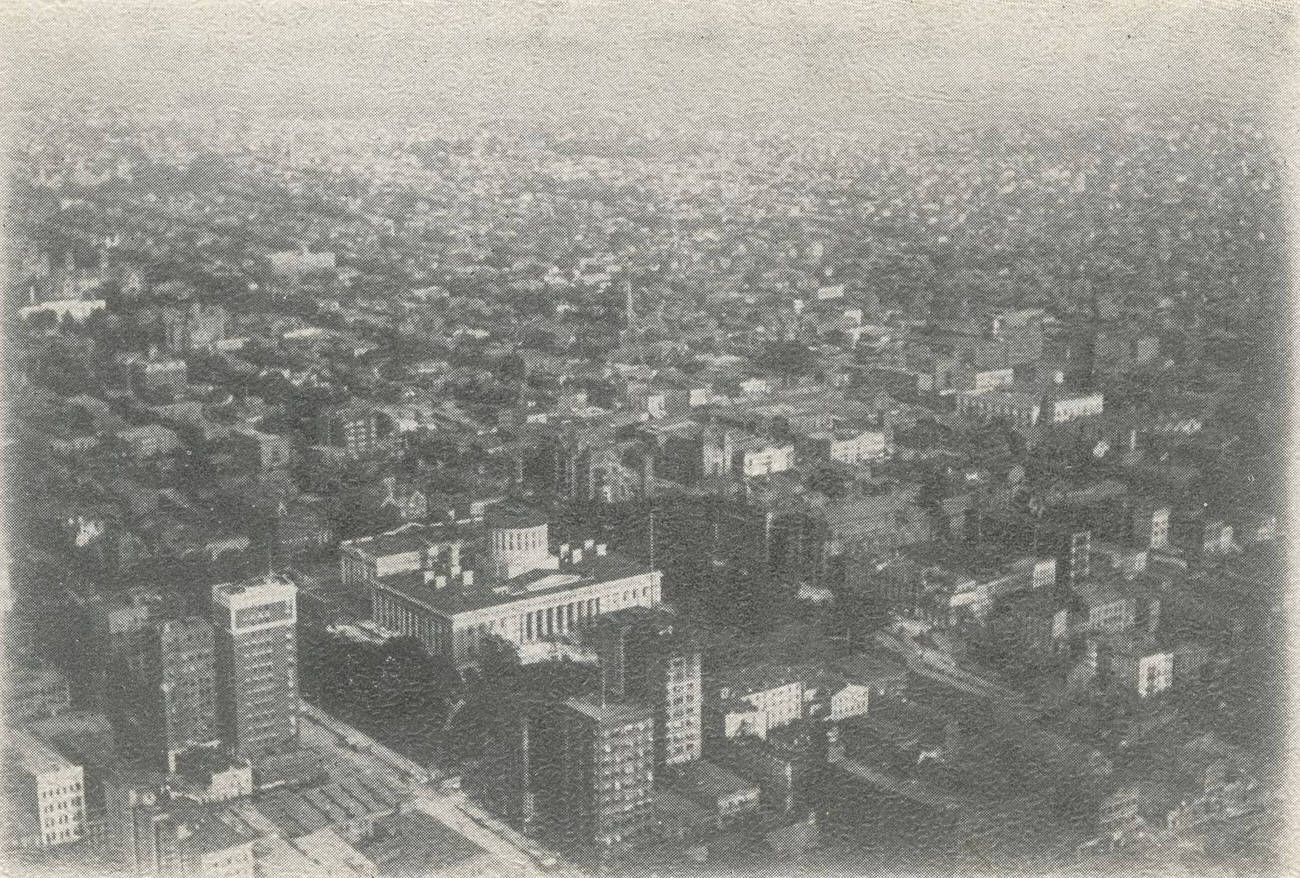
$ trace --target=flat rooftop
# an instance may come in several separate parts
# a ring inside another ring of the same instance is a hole
[[[623,725],[650,719],[654,713],[653,707],[648,704],[609,701],[604,704],[590,700],[586,697],[568,699],[564,704],[570,709],[603,725]]]
[[[356,845],[356,850],[378,866],[381,875],[431,875],[438,874],[487,855],[483,848],[421,811],[413,810],[381,820],[382,835]],[[483,874],[493,874],[486,868]]]
[[[256,810],[281,830],[287,838],[298,838],[331,826],[338,825],[363,817],[394,812],[405,798],[400,791],[376,778],[351,775],[319,786],[300,789],[278,789],[260,794],[254,803]]]
[[[214,599],[221,597],[227,601],[232,597],[251,592],[256,592],[261,589],[291,589],[296,591],[296,585],[289,579],[279,573],[272,573],[259,576],[240,581],[214,585],[212,591]]]
[[[430,583],[425,583],[423,571],[386,577],[381,580],[381,586],[447,616],[511,603],[528,598],[541,597],[655,572],[652,568],[618,555],[584,555],[583,560],[575,564],[564,564],[557,570],[537,570],[522,574],[497,587],[503,590],[499,592],[488,585],[476,585],[467,591],[454,586],[437,589]]]
[[[938,567],[951,572],[981,578],[999,575],[1011,570],[1020,558],[985,544],[972,545],[968,543],[951,544],[933,541],[900,546],[900,552],[919,564]]]
[[[16,756],[16,764],[26,773],[35,777],[76,767],[53,748],[22,729],[8,729],[8,746]]]
[[[466,535],[453,526],[440,524],[416,524],[412,523],[388,532],[343,542],[343,547],[352,547],[375,557],[384,557],[420,551],[436,545],[462,541]]]
[[[758,785],[741,777],[730,771],[704,759],[690,761],[677,771],[677,788],[685,787],[698,794],[715,799],[719,797],[757,790]]]
[[[510,529],[523,529],[543,526],[548,524],[549,520],[542,512],[522,506],[505,504],[495,506],[488,511],[486,516],[488,524],[491,528]]]

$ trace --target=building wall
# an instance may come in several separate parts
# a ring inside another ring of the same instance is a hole
[[[1174,656],[1168,652],[1162,652],[1141,657],[1137,665],[1137,690],[1140,697],[1150,697],[1168,689],[1174,683]]]
[[[253,878],[256,874],[256,863],[252,848],[252,843],[248,843],[229,849],[206,853],[197,858],[197,874],[194,878]]]
[[[1088,615],[1084,625],[1085,630],[1090,632],[1103,631],[1111,631],[1116,632],[1132,629],[1136,623],[1136,603],[1134,599],[1125,598],[1089,608]]]
[[[579,712],[571,710],[565,713],[560,800],[568,813],[566,822],[577,837],[608,847],[630,841],[644,830],[648,822],[652,805],[654,745],[654,721],[650,716],[630,722],[602,724]]]
[[[189,746],[211,743],[218,739],[215,692],[215,638],[211,624],[200,618],[162,622],[154,636],[150,681],[158,695],[160,745],[165,765],[174,769],[173,755]]]
[[[185,360],[169,360],[165,361],[136,363],[132,371],[135,385],[141,388],[153,390],[168,388],[176,390],[184,390],[187,384],[188,369]]]
[[[1084,396],[1060,398],[1054,401],[1051,412],[1051,423],[1058,424],[1072,421],[1077,419],[1102,414],[1104,407],[1104,396],[1099,393]]]
[[[868,688],[855,684],[849,684],[831,697],[831,720],[836,721],[856,716],[863,716],[867,714],[869,709],[870,692]]]
[[[631,607],[654,607],[662,600],[661,574],[654,570],[623,579],[594,583],[560,592],[532,597],[525,595],[516,600],[462,613],[449,614],[413,600],[408,596],[387,587],[380,581],[372,582],[372,610],[374,621],[391,630],[418,637],[432,653],[448,655],[461,667],[476,662],[479,646],[484,638],[495,636],[520,646],[539,642],[584,626],[599,615]]]
[[[296,589],[290,582],[246,586],[242,592],[224,597],[218,595],[223,586],[214,587],[214,610],[216,634],[217,697],[216,701],[219,726],[228,745],[242,758],[256,757],[277,745],[293,742],[297,739],[298,686],[296,632]]]
[[[683,655],[673,655],[666,660],[664,715],[662,719],[662,762],[667,765],[680,764],[700,759],[702,750],[702,717],[701,656],[697,649]]]
[[[792,446],[769,446],[757,449],[747,450],[741,453],[740,468],[745,477],[754,477],[787,471],[794,466],[794,451]]]
[[[958,412],[963,415],[1006,419],[1017,426],[1033,426],[1038,423],[1041,413],[1040,404],[1011,400],[993,391],[978,394],[968,393],[957,393]]]
[[[988,391],[1011,386],[1014,380],[1014,369],[1005,369],[976,371],[971,374],[971,390],[975,393],[983,393]]]
[[[56,668],[51,666],[32,666],[15,663],[11,668],[9,680],[9,706],[7,718],[10,722],[21,724],[29,721],[59,714],[69,710],[71,698],[68,678]]]
[[[865,431],[857,435],[843,439],[828,437],[821,438],[817,443],[816,450],[819,455],[833,461],[852,465],[881,458],[886,454],[887,441],[884,433],[873,431]]]
[[[755,711],[763,716],[760,724],[764,733],[759,737],[766,737],[766,732],[792,723],[801,718],[803,714],[805,686],[801,680],[790,683],[738,695],[742,700],[752,705]],[[729,699],[732,694],[726,690],[722,693],[723,700]],[[728,726],[733,725],[731,718],[734,714],[728,716]],[[737,734],[743,721],[737,720]]]
[[[85,820],[84,783],[83,769],[79,766],[68,765],[58,770],[43,773],[33,778],[37,797],[43,846],[54,846],[77,840],[82,836]]]

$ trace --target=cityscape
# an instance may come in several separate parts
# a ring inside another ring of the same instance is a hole
[[[9,114],[4,227],[5,585],[3,590],[5,874],[168,878],[796,874],[1280,874],[1286,869],[1288,272],[1286,143],[1265,108],[1176,90],[1004,113],[842,126],[786,105],[772,119],[587,107],[488,114],[284,109],[284,95],[177,106],[113,93],[33,97]]]

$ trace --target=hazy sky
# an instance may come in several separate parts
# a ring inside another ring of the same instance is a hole
[[[546,115],[613,109],[652,119],[693,116],[796,120],[827,127],[885,126],[932,119],[941,124],[1009,109],[1069,115],[1118,100],[1173,97],[1225,99],[1245,107],[1277,104],[1278,83],[1294,69],[1294,16],[1287,0],[1247,3],[1129,0],[908,2],[904,0],[777,0],[749,3],[708,0],[479,0],[408,2],[95,2],[15,0],[0,4],[10,92],[29,104],[91,94],[119,103],[154,102],[199,105],[208,97],[274,113],[365,113],[398,121],[446,115]]]

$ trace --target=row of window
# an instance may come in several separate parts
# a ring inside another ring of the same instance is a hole
[[[49,814],[70,809],[80,810],[83,804],[80,794],[68,799],[68,800],[42,806],[41,813],[45,814]],[[63,817],[57,822],[66,822],[67,818]]]
[[[61,796],[71,793],[79,793],[82,789],[82,782],[78,781],[65,786],[46,788],[40,792],[40,798],[45,799]]]

